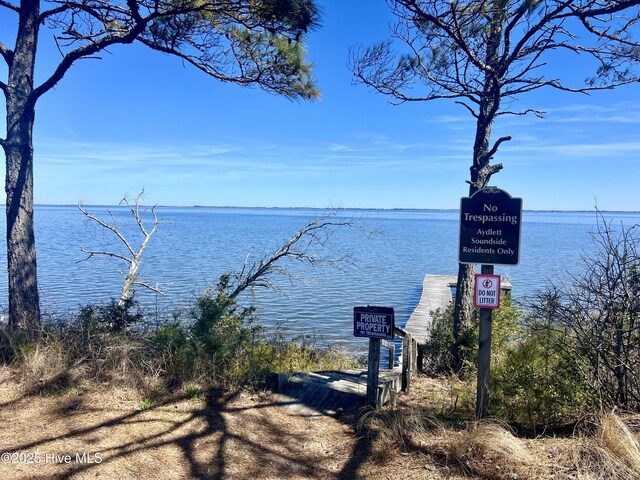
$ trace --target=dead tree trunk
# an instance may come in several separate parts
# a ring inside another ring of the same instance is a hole
[[[83,214],[90,220],[94,222],[103,228],[110,231],[115,234],[120,241],[125,245],[129,255],[123,255],[109,251],[100,251],[80,249],[89,255],[83,261],[88,259],[95,255],[104,255],[119,259],[129,266],[126,274],[121,272],[124,279],[119,302],[119,307],[125,307],[133,297],[135,286],[141,286],[162,295],[162,293],[157,286],[153,286],[138,279],[138,274],[141,263],[142,255],[148,245],[151,238],[157,230],[159,221],[155,212],[155,206],[151,208],[151,212],[153,219],[153,223],[151,229],[147,229],[144,225],[142,215],[140,211],[140,201],[144,193],[144,189],[136,198],[134,204],[131,204],[128,198],[124,197],[120,204],[125,204],[129,209],[133,216],[137,226],[142,236],[142,240],[138,248],[134,249],[132,245],[122,232],[117,224],[112,214],[112,225],[91,214],[79,202],[78,207]]]

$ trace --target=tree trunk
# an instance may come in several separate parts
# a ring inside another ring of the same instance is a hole
[[[453,332],[454,341],[452,354],[454,370],[459,370],[463,367],[463,360],[461,352],[461,334],[470,327],[473,308],[474,275],[476,271],[476,265],[459,263],[456,294],[454,301]],[[474,146],[473,165],[470,169],[471,173],[469,192],[469,197],[486,186],[490,177],[487,173],[487,169],[483,167],[483,162],[489,151],[489,145],[493,115],[493,98],[490,96],[481,109],[476,128],[476,138]]]
[[[454,341],[452,354],[453,360],[453,368],[457,371],[461,369],[463,365],[463,359],[461,353],[461,333],[467,328],[470,323],[473,310],[473,289],[474,275],[476,267],[474,264],[467,264],[459,263],[457,283],[456,286],[456,295],[454,301],[453,326],[453,335]]]
[[[33,210],[33,147],[32,143],[35,103],[32,93],[38,26],[39,2],[25,0],[21,2],[18,33],[13,58],[10,63],[6,96],[7,120],[7,134],[3,145],[6,157],[6,196],[8,280],[9,302],[9,325],[19,330],[29,339],[37,338],[40,331],[40,315]]]
[[[473,153],[473,162],[470,168],[470,179],[469,196],[486,187],[494,171],[490,166],[490,147],[491,129],[500,105],[500,85],[497,76],[499,55],[504,17],[503,12],[495,10],[488,37],[485,63],[489,68],[485,71],[484,86],[476,120],[476,132]],[[455,369],[461,369],[463,362],[460,347],[461,334],[470,326],[473,309],[473,300],[474,274],[476,270],[476,265],[459,263],[454,309],[453,328],[454,342],[452,354]]]

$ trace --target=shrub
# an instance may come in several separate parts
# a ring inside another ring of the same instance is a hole
[[[242,308],[229,293],[230,287],[229,276],[221,276],[217,285],[204,293],[187,313],[175,312],[172,319],[164,325],[145,324],[148,328],[131,328],[144,322],[145,316],[135,303],[128,302],[122,307],[115,300],[103,305],[87,305],[82,307],[78,315],[61,321],[47,323],[38,343],[23,343],[3,330],[0,331],[0,354],[6,362],[14,361],[22,368],[24,378],[30,386],[36,386],[48,379],[79,380],[78,373],[89,379],[127,385],[140,389],[150,394],[157,390],[161,377],[170,388],[190,383],[223,387],[255,386],[263,382],[268,372],[337,369],[360,366],[359,362],[349,355],[336,349],[321,349],[315,342],[287,340],[281,331],[267,339],[261,326],[257,325],[253,308]]]
[[[501,359],[492,365],[490,390],[492,401],[491,409],[494,414],[513,423],[535,431],[539,428],[562,425],[575,420],[589,408],[592,391],[585,383],[575,363],[563,346],[555,338],[555,331],[542,328],[531,328],[522,340],[502,353]]]
[[[125,332],[132,325],[139,323],[145,317],[137,302],[131,297],[120,303],[112,298],[109,303],[96,305],[92,304],[82,306],[77,318],[78,322],[86,329],[104,332]]]
[[[470,327],[460,332],[460,339],[458,343],[462,357],[463,371],[455,371],[453,351],[454,344],[453,329],[453,303],[444,311],[437,310],[434,314],[429,338],[427,342],[422,348],[425,354],[423,358],[423,369],[432,374],[447,374],[456,373],[462,376],[467,376],[476,369],[479,329],[479,319],[478,310],[474,311]],[[493,312],[492,323],[492,362],[498,361],[518,338],[522,331],[520,322],[521,316],[520,310],[512,305],[510,293],[502,296],[501,307]]]
[[[563,424],[575,420],[586,410],[592,408],[593,391],[585,381],[571,353],[567,348],[567,339],[565,331],[546,318],[531,314],[524,315],[520,308],[512,305],[510,295],[505,295],[500,309],[494,311],[492,318],[492,339],[490,389],[491,398],[490,409],[492,414],[525,428],[535,430],[539,428]],[[453,366],[452,346],[454,341],[452,331],[452,309],[435,314],[431,337],[425,347],[425,367],[430,374],[451,374]],[[462,334],[463,371],[455,372],[466,382],[458,389],[459,403],[463,408],[475,396],[473,391],[477,365],[478,331],[479,317],[476,310],[472,319],[471,327]]]
[[[150,336],[150,342],[160,363],[161,368],[168,384],[183,383],[193,379],[199,374],[196,370],[197,358],[197,352],[195,347],[189,334],[188,327],[177,321],[172,322],[174,323],[159,327],[153,331]]]
[[[585,381],[597,387],[597,396],[605,407],[620,407],[637,410],[640,404],[640,226],[614,228],[601,219],[593,236],[596,248],[594,252],[583,256],[584,271],[572,277],[571,284],[552,285],[534,300],[532,308],[540,318],[549,318],[550,322],[567,332],[565,346],[566,352],[575,360],[585,377]]]
[[[191,324],[189,330],[189,336],[195,349],[196,356],[201,359],[208,370],[207,374],[215,381],[239,383],[251,382],[255,380],[252,362],[252,355],[256,342],[260,340],[262,329],[255,324],[254,309],[241,307],[229,294],[230,280],[228,275],[222,275],[216,287],[215,295],[211,288],[197,299],[195,306],[190,312],[189,317]]]
[[[423,353],[423,357],[422,368],[425,372],[433,375],[448,374],[454,371],[454,362],[453,347],[455,343],[452,326],[453,312],[453,307],[449,306],[445,311],[438,309],[433,313],[430,334],[426,343],[420,347]]]

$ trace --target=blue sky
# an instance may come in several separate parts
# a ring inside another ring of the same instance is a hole
[[[382,208],[457,208],[461,197],[466,195],[474,129],[472,119],[463,108],[446,101],[391,106],[384,97],[352,84],[347,64],[349,46],[359,43],[365,45],[387,38],[392,16],[383,0],[319,0],[324,12],[322,28],[309,36],[309,54],[323,98],[316,102],[292,102],[258,90],[220,83],[170,57],[153,52],[140,45],[118,47],[102,55],[102,60],[85,60],[75,66],[55,89],[42,97],[37,109],[35,135],[35,202],[43,204],[116,204],[125,194],[134,195],[144,186],[147,202],[168,205],[288,206]],[[640,210],[638,187],[640,148],[640,84],[590,96],[544,91],[527,96],[519,105],[547,111],[547,117],[501,117],[494,129],[494,136],[511,135],[514,139],[503,146],[495,160],[506,166],[491,182],[524,200],[525,209],[592,209],[596,201],[602,210]],[[59,60],[54,48],[42,49],[37,75],[41,77]],[[8,13],[1,11],[0,32],[8,32]],[[568,60],[561,68],[572,74],[575,66]]]

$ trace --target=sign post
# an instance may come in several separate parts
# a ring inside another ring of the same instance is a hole
[[[492,312],[494,307],[490,308],[482,307],[480,311],[478,358],[477,387],[476,410],[476,418],[479,419],[487,417],[489,412],[489,390],[490,370],[492,330]],[[493,276],[494,269],[494,265],[481,265],[481,274]],[[476,290],[478,290],[477,282],[479,277],[476,277]]]
[[[393,340],[394,336],[395,317],[393,308],[383,307],[368,306],[366,307],[354,307],[354,336],[359,337],[369,337],[369,342],[367,388],[366,398],[367,404],[376,407],[378,398],[380,354],[380,347],[381,339]]]
[[[489,411],[489,388],[492,326],[492,310],[500,307],[500,277],[494,274],[494,265],[517,265],[519,261],[521,225],[522,221],[522,198],[513,198],[507,192],[495,187],[488,187],[478,191],[470,197],[462,198],[460,212],[459,263],[481,264],[481,274],[475,276],[474,297],[474,305],[480,309],[476,411],[476,419],[487,418]]]

